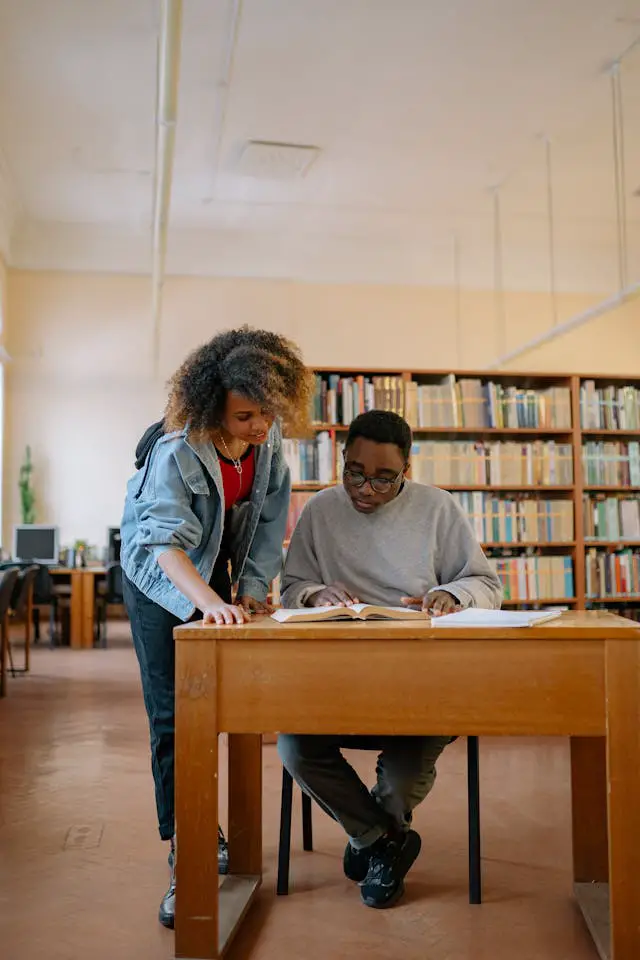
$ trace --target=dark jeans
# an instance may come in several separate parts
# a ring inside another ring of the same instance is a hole
[[[154,782],[159,830],[162,840],[170,840],[175,833],[174,788],[175,678],[175,652],[173,631],[182,621],[148,598],[123,574],[123,594],[132,632],[135,651],[139,662],[143,696],[150,728],[151,763]],[[231,585],[226,563],[220,558],[211,580],[211,587],[228,603],[231,599]],[[196,610],[192,619],[200,619],[200,613]]]

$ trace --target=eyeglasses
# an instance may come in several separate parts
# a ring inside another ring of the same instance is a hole
[[[396,485],[401,481],[404,476],[404,469],[397,474],[394,478],[369,477],[358,471],[355,471],[345,468],[343,474],[345,481],[356,488],[361,488],[368,482],[374,492],[382,494],[387,493]]]

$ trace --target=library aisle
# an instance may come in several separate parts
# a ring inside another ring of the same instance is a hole
[[[423,838],[423,851],[408,880],[406,901],[396,910],[380,913],[361,907],[357,891],[342,875],[343,836],[337,826],[314,808],[314,853],[302,853],[297,790],[294,805],[291,893],[286,899],[274,895],[281,771],[273,745],[264,749],[265,881],[253,915],[229,954],[230,960],[269,960],[301,956],[308,960],[350,960],[355,955],[382,960],[403,956],[403,960],[535,960],[556,956],[566,960],[595,960],[594,947],[572,897],[568,745],[565,741],[504,739],[481,741],[483,860],[485,903],[474,908],[467,903],[466,768],[464,740],[453,744],[441,757],[438,781],[430,797],[416,812],[416,826]],[[1,868],[9,898],[0,902],[0,942],[5,960],[133,960],[166,960],[173,955],[173,934],[160,927],[155,916],[167,876],[166,849],[157,839],[144,714],[135,659],[125,625],[114,623],[107,651],[34,650],[32,675],[14,680],[9,698],[4,701],[0,740],[4,837]],[[370,779],[373,759],[361,754],[352,756],[359,771]],[[225,761],[221,767],[222,819],[226,822]]]

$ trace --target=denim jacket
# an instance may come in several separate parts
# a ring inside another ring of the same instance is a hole
[[[128,482],[121,528],[121,565],[126,576],[145,595],[183,621],[188,621],[195,607],[170,581],[156,560],[170,547],[184,550],[204,580],[209,583],[221,544],[225,515],[222,477],[216,450],[211,442],[194,442],[185,431],[164,435],[156,442],[145,463]],[[250,499],[235,506],[231,512],[232,580],[238,583],[239,595],[248,595],[262,601],[266,598],[270,582],[280,573],[290,494],[290,473],[283,454],[280,427],[274,424],[264,445],[256,447],[255,477]],[[214,481],[211,488],[207,475]]]

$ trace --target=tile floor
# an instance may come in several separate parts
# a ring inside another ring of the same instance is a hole
[[[105,651],[34,650],[32,675],[9,679],[9,697],[0,703],[0,956],[5,960],[163,960],[173,957],[173,934],[157,925],[156,910],[166,882],[166,850],[157,838],[148,754],[146,722],[139,690],[136,664],[123,624],[110,625],[111,647]],[[331,960],[362,958],[369,960],[596,960],[596,952],[571,897],[568,748],[561,740],[482,740],[481,744],[484,904],[474,908],[467,904],[465,743],[450,746],[440,761],[440,777],[432,795],[416,815],[416,826],[423,836],[423,853],[409,877],[406,901],[393,911],[377,913],[360,906],[357,890],[340,874],[343,839],[337,826],[314,810],[315,853],[301,852],[298,802],[294,827],[291,896],[275,898],[275,867],[281,773],[274,746],[265,746],[265,879],[260,898],[229,955],[230,960]],[[358,754],[355,764],[365,772],[372,770],[372,758]]]

